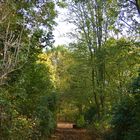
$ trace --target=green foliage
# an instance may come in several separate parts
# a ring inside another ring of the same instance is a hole
[[[139,133],[140,131],[139,129],[140,125],[139,121],[140,115],[140,114],[136,112],[138,111],[137,108],[139,104],[135,104],[137,103],[135,101],[131,99],[133,97],[126,99],[120,103],[117,107],[117,108],[114,113],[114,116],[112,122],[113,127],[114,125],[113,130],[113,135],[114,135],[113,137],[120,140],[127,140],[129,139],[134,140],[138,140],[140,137]]]
[[[38,63],[39,62],[34,62],[34,59],[31,59],[22,71],[18,72],[19,71],[14,72],[11,76],[11,78],[9,81],[10,88],[5,86],[1,92],[0,101],[0,106],[2,110],[0,115],[4,115],[2,119],[0,119],[1,123],[0,130],[1,128],[1,136],[4,140],[9,138],[16,139],[20,139],[24,138],[25,140],[30,138],[35,139],[46,137],[47,138],[53,131],[56,125],[55,123],[56,119],[56,115],[57,103],[56,93],[51,92],[54,90],[54,89],[49,77],[48,73],[48,69],[46,65]]]
[[[66,2],[64,1],[60,1],[62,2],[58,1],[57,4],[59,7],[64,8],[67,6]]]
[[[116,139],[123,139],[123,138],[125,134],[129,129],[129,128],[134,122],[134,103],[133,99],[129,98],[125,98],[122,102],[119,102],[121,103],[117,105],[115,109],[114,107],[114,111],[113,116],[114,116],[112,120],[112,124],[114,127],[116,133],[116,137],[119,137]]]
[[[97,119],[96,114],[97,116],[97,111],[95,107],[89,107],[89,110],[88,108],[84,114],[85,117],[84,117],[87,123],[90,124],[95,120]]]
[[[80,115],[77,119],[76,123],[77,127],[81,128],[84,127],[85,127],[86,123],[84,117],[84,115]]]
[[[38,124],[37,128],[38,126],[38,131],[40,132],[40,136],[42,139],[42,137],[46,138],[53,132],[55,127],[56,127],[56,119],[55,121],[56,117],[55,114],[48,109],[47,109],[46,105],[45,107],[43,106],[39,106],[37,109],[36,113],[37,113]]]
[[[111,138],[113,139],[120,140],[139,140],[140,138],[140,121],[139,104],[140,96],[138,95],[134,95],[136,96],[129,96],[123,99],[119,104],[114,107],[113,116],[112,122],[111,123],[113,127],[113,130]]]
[[[56,117],[58,105],[60,112],[57,114],[69,121],[75,121],[78,127],[84,127],[89,124],[98,129],[102,132],[102,129],[111,127],[112,132],[109,139],[118,140],[139,140],[140,138],[140,89],[140,75],[136,78],[139,67],[139,43],[122,38],[120,39],[108,38],[112,33],[119,36],[123,26],[116,28],[118,16],[123,16],[127,14],[119,14],[122,8],[116,0],[108,0],[103,2],[100,0],[95,1],[89,0],[73,0],[69,1],[72,5],[68,7],[72,10],[72,15],[75,13],[72,20],[78,28],[78,35],[79,41],[70,45],[67,49],[63,45],[56,48],[52,48],[54,42],[54,38],[52,30],[55,23],[54,19],[57,15],[55,8],[55,3],[61,7],[67,7],[65,1],[15,1],[9,0],[0,2],[0,91],[0,137],[4,140],[10,139],[15,140],[23,139],[27,140],[31,139],[35,140],[42,139],[46,139],[53,131],[56,126]],[[42,47],[51,46],[51,50],[46,49],[46,53],[41,53]],[[133,29],[138,29],[136,20],[134,20],[136,27]],[[111,118],[111,125],[108,123]],[[59,103],[58,100],[58,95],[59,93]],[[130,4],[126,2],[124,4]]]
[[[139,76],[133,80],[133,83],[131,85],[130,92],[133,94],[140,94],[140,73]]]
[[[17,108],[17,104],[15,102],[16,101],[14,96],[10,95],[6,89],[1,89],[0,96],[0,106],[1,110],[0,117],[1,115],[0,122],[1,122],[0,129],[0,135],[2,139],[2,140],[11,139],[16,139],[14,140],[22,139],[24,138],[25,140],[30,138],[32,136],[33,132],[33,131],[37,131],[34,129],[35,120],[31,119],[32,118],[27,118],[27,116],[23,115],[22,114],[18,112]],[[14,101],[14,104],[13,102]]]
[[[48,136],[55,126],[55,120],[56,102],[56,94],[51,92],[53,90],[53,86],[51,84],[49,75],[47,75],[48,71],[46,67],[42,64],[33,64],[33,66],[30,65],[29,68],[26,69],[24,75],[25,77],[24,81],[22,78],[23,83],[21,83],[21,86],[23,86],[26,92],[26,98],[22,103],[20,108],[22,109],[21,111],[28,116],[35,117],[35,115],[38,119],[39,123],[38,125],[41,136]]]

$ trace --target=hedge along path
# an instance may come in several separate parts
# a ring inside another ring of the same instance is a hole
[[[57,124],[57,128],[54,135],[53,134],[49,140],[101,140],[101,138],[96,134],[95,133],[95,132],[87,130],[88,129],[82,129],[76,128],[75,124],[66,122],[60,122]]]

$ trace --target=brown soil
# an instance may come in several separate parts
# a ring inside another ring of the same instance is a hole
[[[57,124],[57,128],[54,135],[51,135],[53,136],[49,139],[52,140],[101,140],[94,132],[84,129],[74,129],[73,126],[75,124],[69,123],[65,123],[61,122]]]

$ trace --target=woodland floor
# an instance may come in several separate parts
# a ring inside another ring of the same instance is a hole
[[[49,139],[52,140],[101,140],[97,135],[90,131],[85,129],[73,128],[73,125],[75,124],[71,123],[64,122],[60,122],[57,124],[57,128],[54,135],[51,135],[53,136]]]

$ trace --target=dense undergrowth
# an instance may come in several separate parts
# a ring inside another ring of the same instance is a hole
[[[0,124],[0,137],[4,140],[10,139],[11,140],[32,139],[36,140],[38,139],[42,139],[43,137],[47,138],[53,131],[56,126],[56,101],[57,103],[56,95],[53,91],[53,87],[48,76],[45,74],[48,72],[47,67],[41,64],[31,64],[31,62],[29,66],[28,64],[23,71],[16,72],[11,75],[14,77],[10,77],[9,86],[5,86],[1,88],[0,95],[0,105],[1,109]]]

